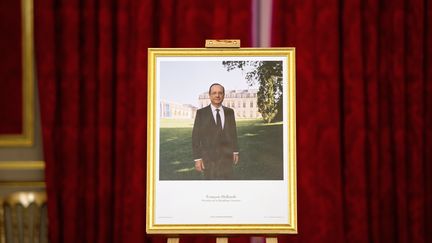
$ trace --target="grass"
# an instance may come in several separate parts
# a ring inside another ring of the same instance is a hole
[[[274,123],[266,124],[259,120],[237,120],[238,141],[240,150],[240,160],[238,164],[234,166],[235,179],[240,180],[281,180],[283,176],[283,132],[282,123]],[[162,119],[160,133],[160,180],[193,180],[202,179],[202,174],[194,170],[194,163],[192,155],[191,136],[192,132],[193,120],[176,120]]]

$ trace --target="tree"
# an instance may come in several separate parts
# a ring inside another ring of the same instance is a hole
[[[258,83],[259,87],[257,95],[257,99],[258,109],[262,116],[265,122],[269,123],[275,120],[281,120],[282,116],[282,87],[283,89],[282,80],[282,61],[223,61],[222,64],[229,72],[235,69],[245,70],[247,67],[250,71],[246,73],[247,84],[251,86]]]

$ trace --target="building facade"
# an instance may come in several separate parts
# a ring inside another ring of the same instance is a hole
[[[194,119],[195,117],[196,112],[197,108],[194,106],[187,104],[182,104],[174,102],[164,101],[163,99],[160,104],[160,118],[182,119]]]
[[[236,119],[252,119],[261,118],[261,115],[258,110],[257,101],[257,94],[258,90],[254,89],[249,90],[227,90],[225,93],[225,98],[223,102],[224,106],[232,108],[235,112]],[[200,108],[204,107],[210,104],[210,101],[208,92],[205,92],[199,95],[199,100]]]

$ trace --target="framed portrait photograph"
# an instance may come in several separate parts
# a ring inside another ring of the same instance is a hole
[[[297,233],[296,160],[295,73],[295,48],[151,48],[148,52],[148,124],[147,147],[147,233],[154,234],[281,234]]]

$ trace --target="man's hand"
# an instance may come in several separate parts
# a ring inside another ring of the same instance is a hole
[[[195,162],[195,170],[201,172],[203,172],[205,168],[204,163],[205,162],[201,159],[197,160]]]
[[[239,159],[239,154],[238,153],[234,153],[233,156],[233,163],[236,164],[238,163]]]

